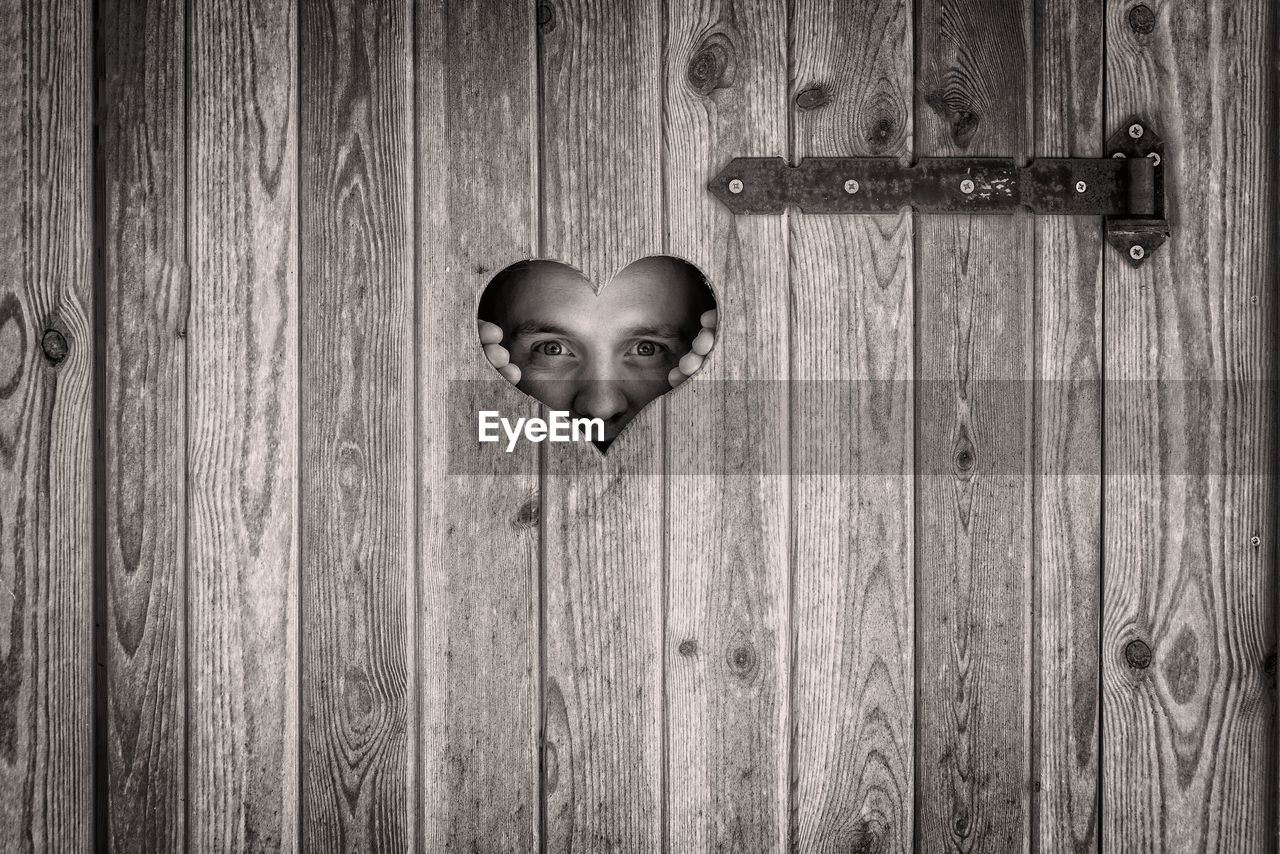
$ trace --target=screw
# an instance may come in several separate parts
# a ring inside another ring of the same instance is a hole
[[[1087,185],[1085,181],[1081,180],[1076,182],[1075,188],[1078,193],[1084,193],[1087,189]]]
[[[1114,159],[1126,159],[1126,153],[1118,151],[1113,154],[1112,157]]]
[[[1251,544],[1256,547],[1260,546],[1261,540],[1259,536],[1255,535],[1251,538]]]
[[[974,182],[967,178],[961,181],[960,188],[961,192],[965,194],[971,194],[975,188]]]
[[[1135,260],[1142,260],[1145,255],[1145,251],[1143,247],[1135,244],[1130,247],[1129,256]]]
[[[1147,154],[1148,158],[1152,160],[1155,166],[1160,166],[1161,162],[1161,158],[1158,152],[1151,152]]]
[[[1134,139],[1138,139],[1142,137],[1144,133],[1144,129],[1140,124],[1134,123],[1128,129],[1129,136]]]
[[[742,193],[744,188],[743,182],[739,179],[736,178],[729,181],[728,188],[731,193],[738,194]]]
[[[859,182],[853,179],[849,179],[844,182],[844,189],[847,194],[855,194],[859,192],[860,187]]]

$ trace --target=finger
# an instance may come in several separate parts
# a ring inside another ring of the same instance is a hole
[[[717,327],[718,314],[717,310],[713,309],[703,313],[700,318],[700,323],[702,327],[713,329]]]
[[[678,367],[671,369],[668,375],[668,381],[672,388],[676,388],[689,377]]]
[[[696,354],[702,356],[706,356],[712,349],[714,342],[714,331],[709,328],[703,328],[694,339],[692,343],[692,351]]]
[[[478,330],[481,343],[486,345],[493,344],[500,344],[503,337],[503,330],[495,324],[481,320],[478,323]]]
[[[498,372],[512,384],[517,385],[521,378],[521,372],[520,367],[512,363],[509,363],[498,369]]]
[[[500,369],[510,363],[510,359],[509,353],[505,348],[498,344],[488,344],[483,347],[484,352],[492,367]]]
[[[702,365],[704,357],[694,352],[690,352],[683,356],[680,360],[677,368],[688,376],[692,376]]]

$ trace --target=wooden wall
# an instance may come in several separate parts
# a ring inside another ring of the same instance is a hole
[[[1263,851],[1276,850],[1277,216],[1280,14],[1269,0],[527,0],[2,0],[0,300],[0,850],[840,851]],[[696,379],[649,407],[603,457],[590,446],[522,445],[513,455],[471,440],[475,409],[534,415],[539,406],[493,376],[474,335],[475,303],[492,274],[522,257],[559,258],[601,284],[634,259],[664,252],[706,271],[722,306],[718,347]],[[733,217],[704,187],[732,156],[1104,156],[1103,139],[1136,114],[1165,138],[1171,240],[1137,271],[1104,244],[1097,219],[890,215]]]

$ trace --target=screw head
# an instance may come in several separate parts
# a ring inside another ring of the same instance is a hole
[[[1261,539],[1258,535],[1254,535],[1251,539],[1251,543],[1254,547],[1258,547],[1261,543]]]
[[[960,184],[960,189],[963,194],[971,194],[975,188],[974,182],[972,180],[965,178]]]
[[[847,194],[855,194],[859,192],[860,186],[857,180],[849,179],[844,182],[844,189]]]
[[[1135,123],[1129,126],[1128,131],[1129,136],[1134,139],[1138,139],[1142,137],[1144,133],[1144,129],[1139,123]]]
[[[1076,182],[1075,188],[1077,193],[1085,193],[1087,189],[1087,183],[1082,180]]]
[[[729,181],[728,188],[731,193],[738,194],[742,193],[744,188],[743,182],[739,179],[736,178]]]
[[[1124,152],[1118,151],[1112,154],[1112,159],[1125,159],[1127,155]]]
[[[1159,152],[1148,152],[1147,157],[1152,160],[1155,166],[1160,166],[1162,161]]]
[[[1145,249],[1140,245],[1135,244],[1130,247],[1129,256],[1135,260],[1142,260],[1145,256]]]

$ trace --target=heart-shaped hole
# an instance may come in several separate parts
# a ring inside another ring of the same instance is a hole
[[[478,309],[478,328],[485,355],[501,375],[554,412],[567,412],[570,419],[595,419],[591,440],[603,452],[643,408],[697,372],[714,345],[717,314],[715,297],[703,273],[689,262],[670,256],[651,256],[629,264],[599,291],[575,268],[552,260],[528,260],[515,263],[496,274],[482,294]]]

